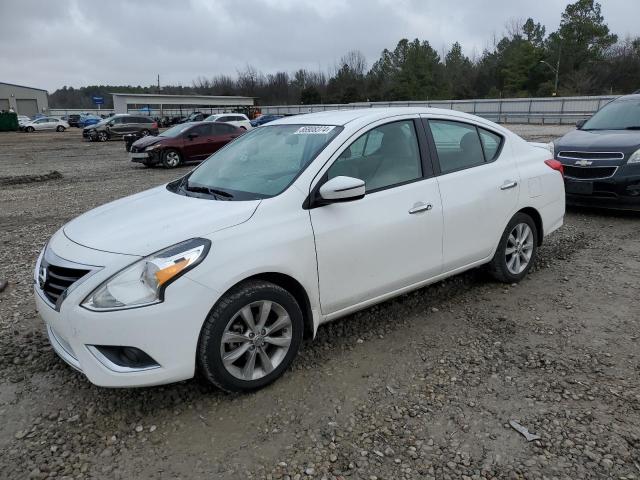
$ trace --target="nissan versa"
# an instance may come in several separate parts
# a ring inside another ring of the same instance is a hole
[[[263,387],[283,374],[297,355],[303,336],[313,336],[320,324],[485,263],[497,280],[510,283],[520,281],[530,269],[543,238],[562,225],[565,208],[562,166],[550,157],[548,150],[528,143],[499,125],[464,113],[438,109],[394,108],[325,112],[279,119],[239,137],[181,179],[96,208],[69,222],[51,238],[38,259],[34,276],[37,307],[46,324],[51,343],[57,354],[97,385],[115,387],[155,385],[192,378],[197,370],[211,382],[228,391],[244,391]]]
[[[556,159],[563,163],[566,181],[567,202],[574,205],[585,206],[592,206],[640,211],[640,95],[627,95],[612,101],[597,112],[589,120],[578,122],[578,129],[567,134],[553,143]]]

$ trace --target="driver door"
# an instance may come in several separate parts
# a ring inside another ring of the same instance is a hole
[[[355,177],[365,181],[366,193],[363,199],[311,208],[310,213],[316,244],[320,295],[322,314],[329,315],[421,282],[439,274],[442,267],[442,211],[438,183],[432,173],[424,129],[412,117],[402,120],[380,124],[363,133],[343,150],[323,174],[316,188],[335,176]]]

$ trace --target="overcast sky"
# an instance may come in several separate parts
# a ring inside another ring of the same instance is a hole
[[[548,32],[557,29],[566,0],[180,0],[39,0],[0,0],[0,81],[21,84],[53,90],[66,85],[77,87],[92,84],[118,84],[147,85],[155,83],[158,73],[162,84],[190,85],[193,79],[201,75],[232,74],[250,64],[265,73],[283,70],[290,72],[302,67],[327,72],[339,57],[352,48],[364,52],[370,67],[384,48],[392,49],[401,37],[426,39],[440,52],[459,40],[467,54],[479,53],[491,44],[495,35],[503,35],[508,19],[532,17],[546,26]],[[640,0],[602,0],[602,12],[611,29],[621,37],[640,34]]]

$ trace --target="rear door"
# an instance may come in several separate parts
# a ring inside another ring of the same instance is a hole
[[[112,136],[121,136],[128,133],[128,125],[129,117],[116,117],[112,119],[113,125],[109,126],[109,131]]]
[[[516,164],[509,152],[503,136],[486,128],[480,128],[474,124],[445,118],[422,119],[431,145],[442,202],[444,227],[443,236],[443,271],[448,272],[485,259],[491,255],[499,240],[508,221],[515,212],[519,193],[519,176]]]

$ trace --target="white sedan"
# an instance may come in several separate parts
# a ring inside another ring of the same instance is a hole
[[[528,273],[542,239],[562,225],[565,209],[562,167],[545,149],[530,144],[495,123],[465,113],[437,109],[391,108],[325,112],[280,119],[239,137],[182,178],[89,211],[65,225],[48,241],[35,267],[35,299],[56,353],[97,385],[116,387],[154,385],[192,378],[198,369],[204,377],[227,391],[245,391],[263,387],[283,374],[292,363],[305,336],[314,337],[319,325],[482,264],[501,282],[518,282]]]
[[[31,132],[43,130],[53,130],[61,132],[69,128],[69,124],[65,121],[58,118],[50,117],[43,117],[27,122],[26,122],[20,126],[25,132]]]
[[[204,121],[227,123],[242,129],[245,130],[249,130],[253,128],[249,119],[246,115],[242,114],[232,114],[226,113],[224,114],[216,114],[208,116]]]

